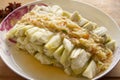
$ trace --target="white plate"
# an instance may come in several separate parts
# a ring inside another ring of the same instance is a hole
[[[64,9],[71,12],[75,11],[79,11],[80,14],[84,17],[90,20],[95,22],[99,25],[101,26],[101,25],[105,26],[108,30],[109,31],[108,34],[110,34],[111,37],[116,40],[117,47],[115,51],[112,63],[108,69],[106,71],[99,75],[94,78],[95,79],[97,79],[101,77],[106,74],[113,69],[118,62],[120,58],[120,37],[119,39],[120,30],[118,26],[114,20],[103,12],[92,6],[88,4],[79,2],[74,0],[40,0],[42,1],[38,1],[30,3],[29,3],[15,10],[6,17],[2,22],[0,26],[0,55],[2,59],[8,66],[9,67],[15,72],[23,77],[27,79],[47,80],[79,80],[83,79],[86,80],[83,78],[77,78],[66,75],[61,69],[55,67],[44,65],[42,65],[35,59],[30,55],[25,53],[26,52],[17,52],[14,46],[10,46],[8,43],[6,46],[5,36],[6,32],[12,27],[13,27],[16,22],[21,16],[32,8],[35,4],[43,5],[45,5],[41,3],[44,3],[48,5],[58,5],[62,7]]]

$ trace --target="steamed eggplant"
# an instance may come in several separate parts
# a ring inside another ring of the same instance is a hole
[[[68,39],[64,38],[63,43],[64,48],[65,48],[60,59],[60,63],[65,67],[70,64],[68,64],[68,59],[70,55],[72,50],[74,47],[74,46]]]
[[[80,74],[82,71],[85,65],[85,63],[86,65],[91,56],[90,54],[82,49],[74,49],[72,53],[70,59],[71,57],[71,68],[75,74]]]
[[[94,60],[92,60],[89,64],[85,71],[84,71],[82,75],[88,78],[92,78],[96,75],[97,71],[97,66]]]
[[[44,47],[44,51],[47,56],[52,57],[55,50],[61,45],[62,41],[62,40],[59,34],[58,34],[54,36],[47,42],[49,43],[46,43]]]
[[[60,59],[64,50],[64,46],[62,45],[60,45],[60,47],[56,49],[56,50],[53,54],[55,59],[60,62]]]
[[[32,34],[30,38],[30,40],[33,44],[34,43],[41,45],[47,43],[53,35],[53,33],[44,29],[39,29],[39,30]]]

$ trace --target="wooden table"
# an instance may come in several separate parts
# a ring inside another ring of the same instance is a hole
[[[116,21],[119,25],[120,27],[120,0],[77,0],[79,1],[89,3],[97,7],[108,14],[116,20]],[[15,73],[7,67],[1,59],[0,60],[0,80],[25,80],[25,79]],[[99,80],[120,80],[120,67],[119,69],[120,65],[120,61],[115,68],[105,76]],[[0,0],[0,9],[6,7],[4,6],[8,5],[9,2],[15,2],[13,1],[20,2],[23,4],[24,4],[28,2],[32,1],[34,0]]]

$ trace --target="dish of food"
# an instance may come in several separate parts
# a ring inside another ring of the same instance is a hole
[[[15,46],[19,49],[24,50],[31,54],[32,55],[42,63],[40,64],[45,64],[57,66],[63,68],[66,73],[70,75],[80,76],[81,75],[91,79],[92,78],[96,75],[102,71],[106,70],[109,66],[111,62],[113,53],[115,49],[115,41],[111,39],[108,35],[105,34],[107,30],[105,27],[100,27],[95,23],[88,20],[80,16],[81,15],[77,12],[70,13],[68,12],[63,10],[60,6],[56,5],[50,6],[38,6],[36,5],[32,10],[23,16],[7,34],[7,39],[11,41],[14,41],[16,45]]]
[[[104,24],[100,25],[98,23],[84,17],[83,16],[79,11],[75,10],[71,11],[67,10],[65,10],[61,7],[59,5],[55,5],[50,3],[48,3],[48,5],[41,3],[36,5],[31,5],[31,6],[23,8],[24,13],[17,18],[18,20],[14,22],[10,21],[14,24],[8,28],[6,26],[7,30],[7,31],[2,27],[1,29],[2,33],[5,33],[2,37],[4,36],[4,40],[8,42],[4,42],[4,43],[7,53],[9,49],[9,51],[12,52],[12,58],[15,59],[15,63],[17,63],[17,57],[21,55],[21,59],[22,57],[26,58],[22,55],[28,55],[34,59],[35,63],[39,62],[36,64],[49,67],[45,69],[48,69],[54,66],[58,69],[61,69],[62,72],[67,74],[70,75],[66,77],[73,77],[68,79],[81,79],[79,78],[84,77],[87,79],[97,79],[96,77],[102,73],[106,72],[111,68],[109,68],[113,62],[115,53],[117,54],[119,53],[115,50],[119,49],[117,45],[116,47],[117,40],[113,38],[111,38],[111,35],[106,34],[109,30]],[[25,71],[23,73],[22,71],[18,71],[18,72],[31,77],[32,73],[28,74],[27,73],[29,72]],[[25,62],[20,61],[21,64],[16,64],[22,69],[24,69],[20,66]],[[8,50],[8,47],[12,47],[13,45],[14,52],[13,50],[9,48]],[[34,62],[30,62],[31,66],[36,66],[32,64]],[[40,79],[37,75],[34,79]],[[20,52],[28,52],[24,54]],[[119,61],[119,58],[115,60]],[[28,9],[26,11],[26,8],[30,8]],[[37,66],[39,69],[40,67]]]

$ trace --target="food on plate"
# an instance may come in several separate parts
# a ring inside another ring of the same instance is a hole
[[[110,36],[106,34],[107,30],[105,27],[97,25],[96,23],[86,19],[79,14],[80,13],[76,11],[72,13],[71,13],[62,9],[62,8],[57,5],[49,6],[38,6],[36,5],[32,10],[25,14],[7,34],[7,40],[12,40],[14,41],[17,48],[26,51],[33,56],[43,64],[51,65],[59,67],[63,69],[68,75],[77,76],[75,77],[83,76],[88,78],[92,78],[94,77],[101,72],[107,69],[111,63],[114,50],[115,50],[115,41],[111,39],[111,37]]]

